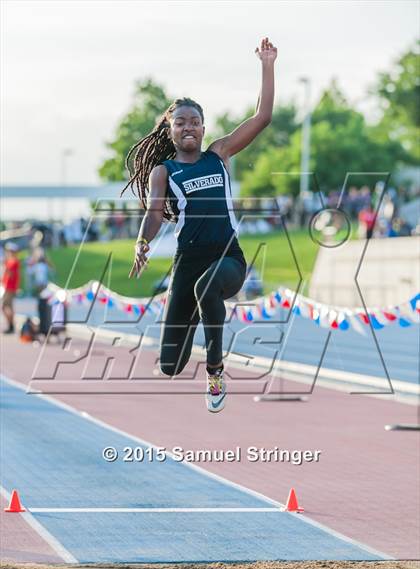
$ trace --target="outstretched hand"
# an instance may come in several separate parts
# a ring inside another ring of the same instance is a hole
[[[268,37],[261,39],[261,45],[259,49],[258,46],[255,50],[257,57],[263,62],[274,62],[277,56],[277,48],[273,46],[273,44],[269,41]]]

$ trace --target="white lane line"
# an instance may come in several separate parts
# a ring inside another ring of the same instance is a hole
[[[350,544],[358,547],[376,556],[381,557],[385,560],[396,560],[395,558],[384,553],[380,551],[351,538],[348,537],[324,525],[301,514],[298,514],[301,519],[307,523],[322,530],[327,532],[331,535],[345,541]]]
[[[158,448],[159,447],[150,442],[128,433],[120,429],[110,425],[98,419],[56,399],[54,397],[42,394],[37,394],[33,396],[39,397],[48,401],[55,405],[94,423],[110,431],[126,437],[136,442],[148,447]],[[227,486],[240,490],[265,502],[275,506],[280,509],[286,505],[268,497],[261,493],[229,480],[204,469],[203,467],[188,462],[182,464],[186,467],[198,471],[207,477],[215,480]],[[310,519],[302,514],[298,514],[300,519],[305,522],[321,529],[327,533],[376,556],[381,557],[385,560],[394,560],[394,558],[367,545],[346,536],[320,523]],[[16,387],[22,391],[26,392],[28,386],[18,382],[0,374],[0,377],[7,383]],[[166,455],[173,458],[172,454],[166,451]]]
[[[28,508],[27,511],[20,514],[27,524],[31,526],[34,531],[67,563],[78,563],[78,561],[56,538],[34,518]],[[11,494],[2,486],[0,486],[0,494],[9,502]]]
[[[238,512],[242,513],[269,512],[282,512],[282,510],[278,508],[271,508],[257,507],[253,508],[241,507],[217,507],[203,508],[198,507],[160,508],[140,508],[142,507],[134,508],[108,508],[29,508],[30,512],[35,513],[193,513],[197,512],[202,513],[223,513]]]

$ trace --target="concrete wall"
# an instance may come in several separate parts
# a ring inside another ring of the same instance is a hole
[[[394,305],[409,299],[412,295],[420,291],[420,237],[415,236],[383,239],[372,239],[368,242],[367,247],[359,273],[358,282],[367,306],[372,307],[379,306]],[[309,296],[317,301],[338,306],[345,306],[351,308],[363,306],[355,282],[355,275],[367,241],[363,239],[348,242],[335,249],[320,247],[310,285]]]

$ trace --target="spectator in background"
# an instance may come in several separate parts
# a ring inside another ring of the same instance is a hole
[[[406,237],[412,235],[413,229],[408,222],[399,217],[395,217],[392,221],[391,225],[390,234],[389,236],[394,237]]]
[[[34,286],[34,291],[38,301],[39,333],[47,336],[51,323],[50,307],[45,294],[45,290],[49,282],[49,276],[50,266],[45,256],[44,252],[41,249],[36,260],[32,267],[32,271]]]
[[[59,245],[62,247],[67,247],[68,241],[67,243],[65,228],[63,227],[61,227],[59,231]]]
[[[46,287],[49,281],[50,270],[54,272],[55,267],[48,258],[43,247],[35,247],[29,257],[26,260],[27,271],[26,272],[27,286],[30,285],[29,293],[38,298],[40,291]]]
[[[126,221],[126,217],[125,212],[122,211],[118,209],[119,210],[115,210],[114,215],[115,234],[116,238],[120,239],[126,236],[124,232]]]
[[[44,251],[42,249],[37,252],[35,260],[32,266],[32,274],[33,284],[35,296],[39,298],[40,293],[48,286],[49,280],[50,265],[46,258]]]
[[[340,200],[341,194],[342,193],[338,190],[334,189],[328,194],[327,199],[327,206],[330,208],[336,208],[338,205]]]
[[[33,294],[33,275],[32,268],[35,261],[35,254],[36,248],[31,251],[31,252],[25,259],[23,265],[24,269],[25,295],[30,296]]]
[[[365,186],[360,187],[359,196],[359,214],[364,209],[371,205],[372,201],[371,200],[371,194],[369,186]]]
[[[98,224],[96,220],[92,220],[88,228],[88,241],[98,241],[99,237],[99,229]]]
[[[5,258],[2,279],[3,292],[2,305],[2,309],[7,321],[8,326],[4,331],[5,334],[11,334],[15,332],[14,321],[14,301],[20,282],[20,262],[17,256],[18,247],[15,243],[7,242],[4,248],[5,252]]]
[[[292,221],[293,201],[292,197],[289,195],[285,195],[283,194],[275,198],[278,205],[277,206],[280,213],[287,221]],[[277,224],[280,225],[280,223]]]
[[[360,203],[359,191],[356,186],[349,187],[349,190],[346,204],[350,215],[352,219],[357,219],[359,213]]]
[[[116,237],[116,227],[114,214],[112,208],[111,210],[107,215],[105,222],[106,231],[108,240],[114,240]]]
[[[81,216],[79,220],[80,224],[80,232],[83,240],[85,237],[86,230],[88,226],[87,220],[82,216]]]
[[[361,210],[358,217],[359,221],[359,233],[360,237],[364,237],[369,240],[372,236],[375,223],[375,212],[371,204],[370,204]]]

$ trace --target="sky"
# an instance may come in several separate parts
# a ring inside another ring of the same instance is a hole
[[[170,97],[189,96],[199,101],[205,111],[207,130],[211,129],[215,117],[226,110],[237,115],[256,102],[260,86],[260,62],[253,52],[263,36],[268,36],[278,49],[275,102],[294,101],[301,109],[303,104],[303,85],[298,81],[301,76],[310,77],[312,106],[334,76],[350,102],[369,116],[374,116],[374,108],[365,95],[380,71],[387,70],[398,57],[411,46],[419,34],[420,4],[417,0],[373,1],[324,0],[296,1],[208,1],[72,0],[1,0],[1,185],[58,185],[64,182],[69,185],[101,183],[96,171],[109,153],[105,144],[114,137],[116,126],[131,107],[135,81],[149,76],[163,85]]]

